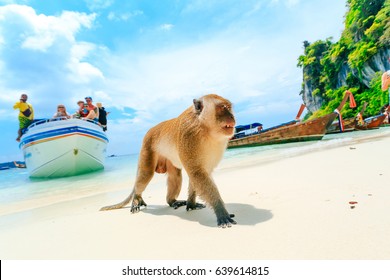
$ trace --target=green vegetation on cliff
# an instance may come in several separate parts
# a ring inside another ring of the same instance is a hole
[[[322,102],[321,109],[313,113],[311,117],[316,117],[324,115],[334,110],[340,102],[346,89],[350,90],[354,95],[358,108],[353,110],[345,106],[342,112],[344,117],[352,117],[360,110],[366,100],[368,104],[364,116],[374,115],[378,113],[382,105],[388,102],[387,93],[380,90],[381,71],[370,76],[371,81],[364,83],[365,67],[371,63],[371,59],[381,51],[390,48],[390,0],[347,0],[348,11],[345,16],[345,28],[338,42],[332,42],[331,38],[324,40],[319,40],[313,43],[304,42],[304,54],[299,57],[298,66],[303,68],[303,79],[302,94],[305,89],[305,84],[310,86],[311,95],[319,97]]]

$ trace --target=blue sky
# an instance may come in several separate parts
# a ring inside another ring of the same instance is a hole
[[[29,102],[34,106],[36,118],[47,118],[53,115],[59,102],[65,104],[69,112],[73,113],[77,107],[76,102],[86,96],[92,96],[95,102],[101,102],[110,113],[107,133],[110,140],[107,154],[122,154],[137,153],[144,134],[150,127],[162,121],[176,116],[192,104],[192,99],[210,93],[216,93],[229,99],[233,102],[238,124],[262,122],[266,128],[294,118],[302,101],[299,95],[302,81],[302,70],[296,67],[298,58],[303,52],[303,40],[311,42],[330,37],[337,41],[341,34],[346,10],[346,1],[338,0],[196,0],[192,1],[174,0],[66,0],[58,1],[24,0],[18,1],[0,0],[0,125],[2,133],[0,140],[0,162],[24,159],[16,141],[18,124],[17,118],[18,112],[12,108],[22,92],[29,94]]]

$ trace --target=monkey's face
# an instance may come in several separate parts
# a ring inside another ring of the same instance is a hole
[[[214,94],[210,94],[198,99],[194,99],[194,107],[195,111],[198,115],[203,124],[209,128],[211,133],[216,137],[230,138],[234,133],[235,120],[232,108],[232,105],[230,101],[220,96]]]
[[[222,134],[228,136],[226,137],[230,137],[234,135],[235,120],[232,109],[232,106],[230,102],[224,102],[222,103],[216,104],[215,109],[215,115],[217,124],[219,127]]]

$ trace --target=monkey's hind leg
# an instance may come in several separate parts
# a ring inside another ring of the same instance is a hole
[[[123,201],[119,203],[113,205],[102,207],[99,211],[103,211],[122,208],[131,202],[131,207],[130,211],[133,213],[139,212],[141,206],[148,206],[142,198],[142,194],[146,187],[153,177],[155,170],[157,167],[157,160],[156,156],[151,149],[146,149],[144,146],[141,150],[139,163],[138,166],[135,184],[133,189],[129,196]]]
[[[123,208],[125,206],[131,202],[132,202],[131,211],[133,213],[139,212],[141,206],[147,206],[141,195],[135,195],[133,190],[129,196],[123,201],[119,203],[113,205],[107,206],[101,208],[100,211],[105,211]]]
[[[155,169],[154,165],[150,165],[142,164],[140,162],[140,165],[138,169],[137,176],[134,188],[132,201],[131,208],[131,213],[136,213],[140,211],[140,207],[143,206],[148,206],[142,197],[142,194],[146,187],[153,177],[155,170]]]
[[[182,174],[181,169],[177,168],[168,160],[166,160],[166,169],[168,174],[167,183],[167,193],[166,200],[169,206],[175,209],[177,209],[182,206],[186,205],[186,201],[184,200],[177,200],[178,197],[180,193],[182,184]]]
[[[141,195],[134,195],[132,202],[131,209],[131,213],[136,213],[140,211],[140,207],[143,206],[145,206],[146,207],[147,205],[143,199]]]

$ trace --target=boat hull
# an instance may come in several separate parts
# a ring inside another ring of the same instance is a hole
[[[274,129],[270,129],[266,131],[253,135],[238,139],[230,140],[228,144],[228,148],[232,148],[247,147],[264,145],[277,144],[318,140],[322,139],[326,131],[327,127],[330,126],[337,115],[336,113],[332,113],[325,116],[312,120],[304,122],[286,126],[279,127]]]
[[[357,130],[366,130],[379,128],[382,123],[383,123],[387,116],[383,114],[382,115],[378,115],[370,118],[365,119],[363,125],[356,125],[355,128]]]
[[[357,121],[356,118],[350,118],[343,120],[344,131],[343,129],[343,132],[340,128],[339,122],[338,120],[333,122],[328,128],[326,132],[326,134],[330,134],[346,132],[350,132],[355,130],[355,126],[357,125]]]
[[[82,120],[72,119],[51,122],[47,122],[30,127],[26,133],[22,136],[20,147],[23,152],[27,168],[31,177],[43,177],[50,178],[72,176],[95,171],[100,170],[104,168],[104,162],[108,140],[99,125]]]

